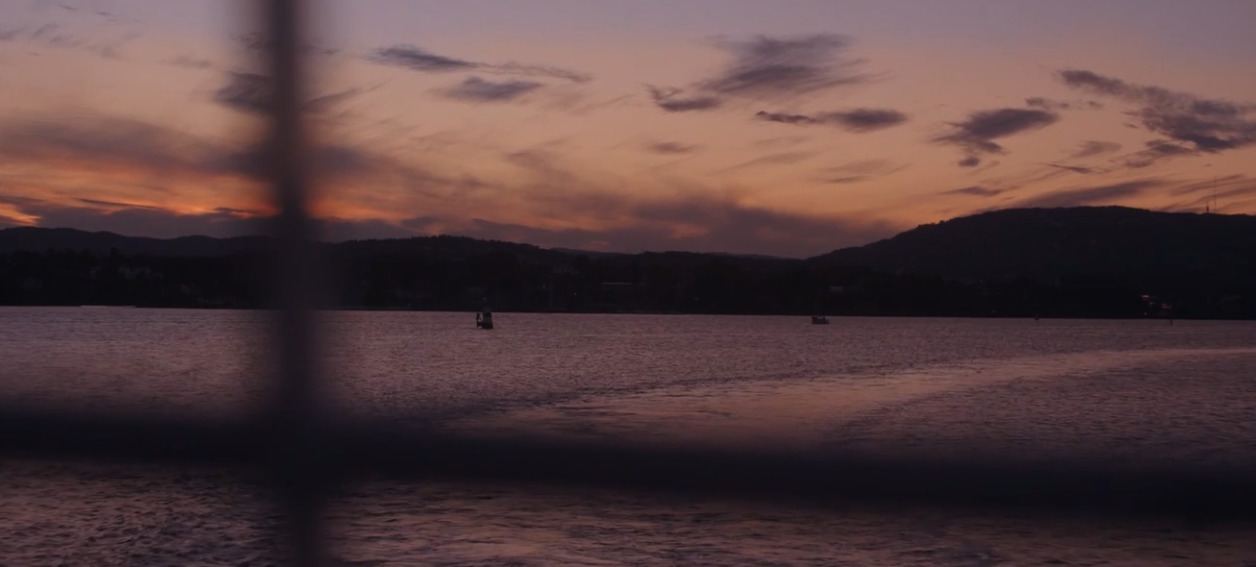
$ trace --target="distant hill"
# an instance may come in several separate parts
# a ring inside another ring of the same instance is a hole
[[[485,297],[500,311],[529,311],[947,316],[1158,317],[1256,318],[1256,216],[1153,212],[1119,207],[1003,210],[924,225],[885,240],[803,260],[740,255],[684,252],[599,253],[451,236],[341,242],[326,245],[337,277],[335,305],[346,308],[462,310],[477,308]],[[264,237],[152,239],[64,229],[13,228],[0,231],[0,305],[72,305],[87,304],[254,308],[271,304],[259,278],[273,265],[264,254],[273,241]]]
[[[188,236],[170,239],[126,236],[110,232],[90,232],[67,228],[16,227],[0,230],[0,252],[86,251],[97,254],[106,254],[116,250],[119,254],[164,257],[209,257],[262,251],[274,241],[264,236],[223,238]],[[414,256],[473,257],[489,254],[507,254],[545,263],[567,263],[574,257],[627,258],[644,255],[675,254],[741,259],[747,261],[790,261],[772,256],[719,253],[649,252],[638,254],[559,248],[546,249],[530,244],[447,235],[403,238],[352,240],[327,244],[334,255],[341,257]]]
[[[201,236],[189,236],[171,239],[125,236],[109,232],[90,232],[65,228],[16,227],[0,230],[0,253],[17,251],[40,252],[48,250],[69,250],[107,253],[116,249],[120,254],[171,257],[196,257],[223,256],[239,252],[260,250],[269,240],[258,236],[227,238],[216,238]]]
[[[1122,277],[1150,284],[1187,283],[1194,278],[1205,278],[1208,285],[1256,285],[1256,216],[1157,212],[1123,207],[1081,207],[1046,209],[1013,209],[984,213],[921,226],[888,239],[858,247],[842,249],[810,259],[820,265],[861,266],[883,271],[916,273],[971,280],[1002,279],[1020,277],[1047,281],[1074,275]]]

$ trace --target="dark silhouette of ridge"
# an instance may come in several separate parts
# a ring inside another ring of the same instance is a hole
[[[171,239],[125,236],[110,232],[90,232],[67,228],[14,227],[0,230],[0,253],[20,251],[39,252],[51,249],[58,250],[83,250],[95,253],[107,253],[114,249],[123,254],[177,257],[227,256],[234,253],[261,250],[270,240],[260,236],[247,236],[228,238],[216,238],[204,236],[187,236]]]
[[[1072,275],[1121,276],[1147,282],[1183,282],[1195,278],[1208,278],[1214,284],[1253,284],[1253,259],[1256,255],[1256,216],[1157,212],[1116,206],[1100,207],[1013,209],[982,213],[918,227],[893,237],[863,246],[843,249],[813,258],[813,262],[975,280],[1022,277],[1038,280],[1051,280]]]
[[[474,310],[488,297],[496,311],[530,311],[957,316],[1140,317],[1256,318],[1256,216],[1166,213],[1118,207],[1018,209],[989,212],[921,226],[888,239],[803,260],[746,255],[684,252],[615,253],[541,248],[534,245],[449,236],[325,243],[338,279],[337,305],[344,308]],[[0,305],[122,304],[126,305],[253,308],[268,304],[254,284],[267,265],[268,237],[152,239],[64,229],[13,228],[0,230]]]

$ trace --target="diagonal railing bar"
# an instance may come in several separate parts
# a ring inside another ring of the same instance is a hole
[[[1251,468],[1121,468],[1088,461],[1037,463],[959,461],[922,458],[770,453],[762,451],[579,442],[527,437],[487,438],[417,430],[404,432],[391,428],[344,424],[324,431],[319,439],[324,457],[309,474],[324,480],[362,478],[512,483],[560,487],[618,488],[643,491],[711,495],[733,500],[770,500],[776,503],[856,502],[1022,510],[1042,514],[1132,515],[1239,521],[1256,521],[1256,471]],[[27,414],[5,411],[0,412],[0,445],[8,455],[188,465],[264,465],[271,461],[270,447],[254,425],[135,418],[121,415]]]

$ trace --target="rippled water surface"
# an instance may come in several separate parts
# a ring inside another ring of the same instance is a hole
[[[353,312],[326,315],[327,390],[339,412],[400,425],[432,425],[481,433],[530,431],[538,435],[802,451],[939,455],[961,459],[1098,459],[1134,469],[1167,463],[1256,467],[1256,325],[1244,322],[927,319],[836,319],[827,327],[788,317],[498,314],[496,331],[476,331],[469,313]],[[330,511],[334,554],[343,563],[367,565],[1256,565],[1251,526],[1038,518],[1015,512],[982,515],[934,509],[829,509],[584,490],[363,482],[349,486]],[[253,312],[110,309],[0,308],[0,389],[8,402],[125,409],[216,417],[241,415],[265,392],[268,355],[264,314]],[[4,461],[0,482],[0,565],[266,565],[275,560],[276,518],[264,495],[234,472]]]

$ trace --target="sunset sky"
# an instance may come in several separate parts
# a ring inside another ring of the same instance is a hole
[[[875,240],[921,224],[998,208],[1117,204],[1163,210],[1203,212],[1215,193],[1219,212],[1256,214],[1256,3],[1249,0],[941,0],[670,0],[325,0],[317,2],[309,55],[316,77],[307,107],[316,130],[317,208],[331,240],[446,233],[599,251],[684,250],[807,256]],[[79,228],[148,236],[233,235],[255,230],[268,209],[255,178],[254,149],[266,126],[257,106],[266,89],[247,3],[218,0],[5,0],[0,12],[0,224]]]

